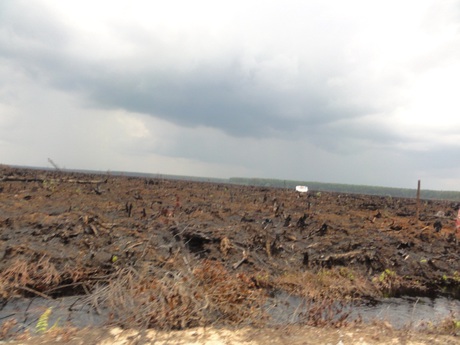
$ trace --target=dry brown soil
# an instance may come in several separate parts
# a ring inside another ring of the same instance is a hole
[[[291,326],[278,328],[262,329],[247,328],[233,329],[199,328],[180,331],[158,331],[152,330],[141,332],[133,330],[111,329],[85,329],[77,331],[58,332],[29,337],[25,336],[18,340],[8,342],[9,345],[56,345],[60,344],[75,345],[138,345],[145,344],[168,345],[263,345],[271,344],[284,345],[367,345],[375,344],[386,345],[451,345],[460,344],[460,338],[447,335],[422,334],[404,331],[396,331],[382,327],[358,327],[335,329],[337,328],[324,328]]]

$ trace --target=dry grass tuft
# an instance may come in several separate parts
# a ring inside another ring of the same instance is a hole
[[[376,288],[360,273],[345,267],[334,267],[330,269],[322,269],[318,272],[306,271],[299,274],[284,274],[274,279],[274,285],[280,287],[293,294],[304,297],[310,300],[317,301],[321,301],[327,298],[338,300],[349,300],[378,295]]]
[[[0,277],[0,293],[4,298],[25,289],[29,291],[33,289],[37,291],[44,291],[48,288],[58,285],[61,281],[61,275],[47,256],[43,255],[36,261],[30,260],[28,261],[23,258],[18,258],[8,267],[3,271]]]
[[[423,286],[411,280],[409,280],[401,276],[396,272],[390,269],[386,269],[381,273],[372,279],[373,283],[376,287],[385,297],[402,295],[400,293],[411,288],[421,291],[427,290]]]
[[[15,319],[11,319],[4,321],[0,326],[0,340],[8,339],[10,337],[15,334],[14,330],[12,333],[12,330],[16,327],[17,323],[17,320]]]
[[[446,334],[458,336],[460,335],[460,320],[459,318],[460,314],[458,315],[453,314],[455,313],[450,313],[452,314],[448,317],[442,320],[440,324],[436,327],[436,333],[441,334]]]
[[[213,324],[217,322],[233,324],[252,323],[263,318],[261,307],[264,301],[262,292],[257,289],[249,278],[242,274],[231,274],[219,263],[211,261],[204,261],[196,266],[193,270],[187,269],[165,272],[163,277],[153,277],[146,272],[140,272],[131,267],[120,268],[108,281],[106,285],[97,287],[92,295],[88,297],[88,301],[98,310],[105,310],[109,312],[112,324],[124,327],[172,329],[182,329]]]

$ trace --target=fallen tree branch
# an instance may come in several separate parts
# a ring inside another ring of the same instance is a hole
[[[247,261],[248,257],[248,252],[247,254],[246,250],[243,250],[243,258],[232,266],[234,268],[232,269],[237,269],[242,264]]]
[[[20,286],[16,285],[15,288],[23,290],[37,295],[43,298],[51,300],[52,298],[43,293],[40,292],[31,288],[24,286]]]
[[[98,184],[107,183],[107,179],[103,180],[88,180],[66,179],[50,179],[36,178],[32,178],[13,176],[2,176],[4,177],[0,178],[0,182],[38,182],[42,183],[46,181],[51,182],[67,183],[86,184]]]
[[[7,182],[44,182],[44,179],[38,178],[29,178],[10,176],[3,176],[0,180],[2,182],[6,181]]]

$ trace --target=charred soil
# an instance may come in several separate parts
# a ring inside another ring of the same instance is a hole
[[[459,204],[451,201],[422,200],[417,220],[415,200],[386,197],[319,192],[299,193],[293,190],[182,181],[9,168],[3,165],[0,169],[0,296],[4,303],[14,297],[40,296],[46,298],[81,295],[96,309],[103,308],[109,311],[110,321],[117,326],[165,329],[179,329],[212,325],[266,325],[270,321],[263,308],[267,298],[277,292],[287,292],[319,302],[304,319],[311,326],[339,326],[346,319],[334,316],[337,301],[370,300],[387,296],[410,295],[425,296],[448,295],[459,298],[460,284],[459,234],[455,231],[455,219]],[[324,314],[326,308],[332,309],[329,317]]]

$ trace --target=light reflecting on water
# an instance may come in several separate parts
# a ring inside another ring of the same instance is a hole
[[[425,297],[418,298],[414,297],[390,298],[383,299],[377,303],[356,305],[338,303],[321,305],[309,302],[304,299],[281,292],[268,300],[265,306],[266,310],[271,317],[271,323],[278,324],[293,324],[306,322],[311,315],[312,309],[317,311],[312,314],[318,317],[338,319],[342,316],[347,316],[346,320],[350,322],[359,318],[365,323],[370,323],[374,321],[386,321],[396,328],[410,327],[415,329],[431,325],[435,326],[447,318],[452,317],[456,320],[460,320],[460,301],[443,297],[433,299]],[[39,318],[48,308],[52,308],[48,322],[49,328],[56,324],[61,327],[68,325],[79,328],[102,325],[108,321],[109,311],[105,310],[96,310],[91,307],[86,296],[73,296],[56,299],[32,298],[12,299],[3,305],[0,311],[0,324],[10,319],[16,319],[18,323],[15,330],[20,331],[27,329],[34,331]]]
[[[399,298],[387,298],[371,304],[341,304],[339,303],[327,304],[321,316],[326,319],[333,315],[333,319],[337,319],[348,314],[346,320],[349,321],[360,319],[365,323],[370,323],[374,321],[386,321],[391,324],[394,328],[401,328],[405,327],[416,328],[424,327],[430,325],[436,325],[448,318],[452,317],[457,320],[460,319],[460,301],[443,297],[439,297],[433,299],[425,297],[403,297]],[[302,298],[283,293],[279,293],[265,305],[267,310],[272,317],[272,322],[276,324],[293,324],[306,321],[311,315],[311,311],[319,306]],[[318,316],[318,312],[313,314]]]

